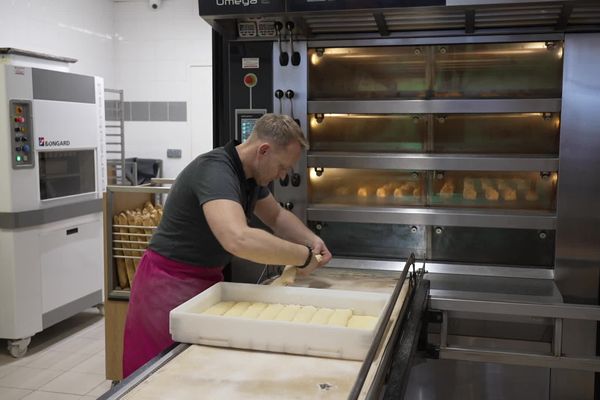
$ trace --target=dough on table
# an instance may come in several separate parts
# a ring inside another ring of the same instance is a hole
[[[312,318],[316,312],[317,308],[313,306],[302,306],[298,312],[294,317],[293,322],[304,323],[309,323]]]
[[[215,315],[222,315],[232,308],[235,303],[234,301],[223,301],[225,302],[221,302],[217,303],[209,308],[203,312],[204,314]]]
[[[243,301],[241,302],[237,302],[233,307],[223,314],[224,316],[233,317],[238,317],[242,315],[249,307],[251,302],[247,302]]]
[[[346,327],[348,322],[352,315],[352,311],[349,309],[335,309],[334,312],[329,319],[327,323],[328,325],[332,325]]]
[[[301,306],[297,305],[285,305],[282,310],[276,315],[275,320],[280,321],[291,321],[293,320],[295,316],[301,308]]]
[[[284,307],[282,304],[269,304],[258,316],[256,319],[261,320],[274,320],[277,315]]]
[[[261,312],[268,306],[266,303],[258,302],[254,302],[256,303],[251,303],[249,307],[246,310],[241,316],[247,318],[256,319]]]
[[[297,270],[297,266],[287,265],[284,270],[280,277],[271,282],[270,286],[287,286],[293,284],[295,280]]]
[[[334,312],[334,310],[329,308],[319,308],[313,316],[311,320],[308,322],[311,324],[322,324],[326,325],[329,319]]]
[[[360,329],[373,329],[376,325],[378,318],[371,316],[366,316],[354,315],[349,319],[347,327],[351,328]]]

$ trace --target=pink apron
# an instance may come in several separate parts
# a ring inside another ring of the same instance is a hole
[[[148,249],[144,254],[137,269],[131,292],[124,334],[123,369],[123,379],[128,376],[141,366],[156,356],[173,343],[169,331],[169,312],[174,308],[215,284],[223,280],[222,267],[208,268],[194,266],[172,260]]]

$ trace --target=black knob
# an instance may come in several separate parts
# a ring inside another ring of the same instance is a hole
[[[281,52],[279,58],[279,62],[281,66],[287,66],[289,61],[289,57],[287,52]]]
[[[19,142],[20,141],[20,137],[16,136],[18,137],[15,137],[15,142]]]
[[[283,98],[284,94],[284,93],[281,89],[277,89],[274,94],[277,99],[279,99]]]
[[[289,57],[287,53],[288,52],[283,51],[281,39],[282,39],[281,30],[283,29],[283,25],[280,21],[276,21],[274,25],[276,32],[277,32],[279,49],[280,54],[279,58],[279,62],[281,66],[287,66],[288,64]]]
[[[20,151],[23,149],[19,146],[18,145],[15,149],[15,151],[19,152]]]
[[[285,92],[285,94],[286,98],[291,99],[293,98],[295,94],[293,90],[289,89]]]
[[[300,174],[296,173],[293,173],[291,178],[291,182],[292,186],[297,187],[299,186],[301,181],[301,177]]]
[[[21,139],[22,142],[27,142],[28,140],[28,138],[24,136],[22,136]]]
[[[301,61],[301,57],[299,52],[295,51],[293,45],[293,31],[295,26],[293,22],[291,21],[287,21],[286,23],[286,27],[289,32],[289,36],[290,48],[292,56],[291,57],[292,65],[297,66],[299,65]]]
[[[292,54],[291,61],[292,65],[296,66],[300,65],[301,59],[300,53],[296,51],[295,50]]]
[[[279,180],[281,186],[286,187],[284,186],[288,186],[290,178],[289,180],[289,174],[286,174],[284,178]],[[293,183],[293,180],[292,181]]]
[[[289,211],[291,211],[293,209],[294,205],[292,202],[287,202],[284,204],[284,208],[288,210]]]

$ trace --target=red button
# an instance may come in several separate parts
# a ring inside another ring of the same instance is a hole
[[[249,73],[244,76],[243,81],[245,85],[246,86],[250,88],[256,86],[257,82],[257,77],[256,75],[252,73]]]
[[[20,123],[26,122],[25,121],[24,117],[16,117],[14,118],[15,122]]]

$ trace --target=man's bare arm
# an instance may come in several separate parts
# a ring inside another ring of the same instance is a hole
[[[252,228],[247,225],[245,215],[240,204],[231,200],[219,199],[207,202],[202,206],[207,222],[216,238],[226,251],[234,255],[257,263],[283,265],[303,265],[308,255],[307,247],[284,240],[260,229]],[[317,264],[314,257],[312,262]]]

